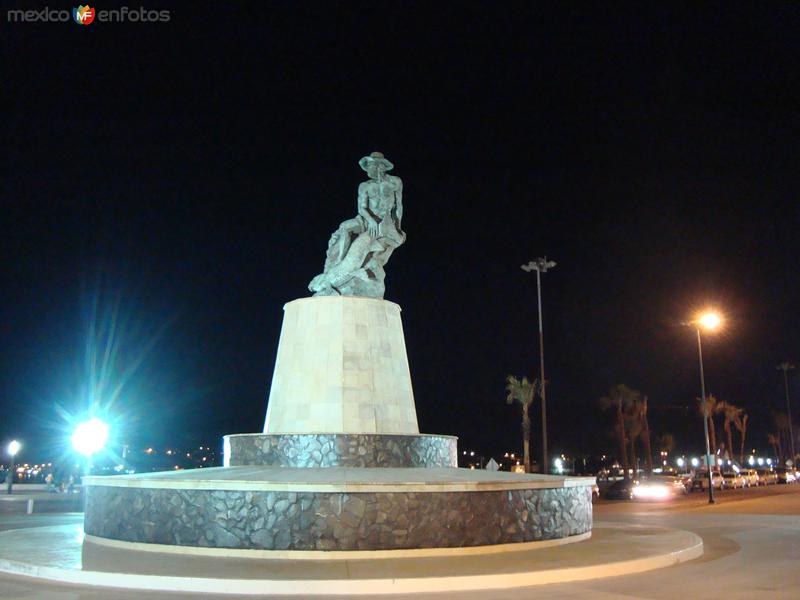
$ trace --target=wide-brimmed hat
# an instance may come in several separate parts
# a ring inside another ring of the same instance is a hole
[[[394,165],[388,160],[384,157],[383,153],[379,152],[373,152],[368,156],[363,157],[359,162],[360,167],[366,172],[370,164],[379,163],[383,165],[386,171],[393,169]]]

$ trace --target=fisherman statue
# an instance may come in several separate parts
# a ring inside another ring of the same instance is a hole
[[[315,296],[339,295],[383,298],[385,273],[384,268],[394,250],[405,241],[406,235],[401,228],[403,211],[402,200],[402,179],[386,173],[394,167],[380,152],[374,152],[359,161],[359,165],[367,174],[369,179],[358,186],[358,214],[355,218],[344,221],[330,239],[323,273],[315,277],[308,286]]]

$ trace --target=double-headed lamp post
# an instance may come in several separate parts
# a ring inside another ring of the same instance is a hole
[[[9,461],[9,467],[7,475],[7,494],[11,494],[12,490],[14,473],[14,458],[21,448],[21,444],[16,440],[12,440],[7,447],[7,452],[10,458]]]
[[[698,351],[701,386],[701,409],[703,413],[703,417],[706,453],[706,462],[708,470],[708,476],[709,504],[714,504],[713,487],[712,462],[716,467],[716,458],[711,452],[708,425],[708,420],[711,416],[705,414],[706,406],[706,399],[704,375],[701,334],[701,329],[708,331],[714,331],[719,329],[722,324],[722,318],[718,313],[711,311],[702,314],[692,321],[685,324],[695,327],[697,335]]]
[[[556,266],[555,261],[548,261],[546,257],[542,257],[521,266],[522,270],[527,272],[536,271],[538,310],[539,343],[540,357],[540,384],[539,388],[540,392],[542,412],[542,461],[541,466],[542,472],[546,474],[549,470],[548,455],[547,421],[546,406],[546,383],[544,365],[544,354],[543,331],[541,289],[541,273],[545,273]]]
[[[787,415],[789,423],[790,450],[792,455],[791,460],[794,465],[796,452],[795,449],[792,419],[788,381],[788,371],[796,369],[794,365],[786,361],[775,367],[779,370],[783,370],[783,375],[785,387],[785,394],[787,409]]]

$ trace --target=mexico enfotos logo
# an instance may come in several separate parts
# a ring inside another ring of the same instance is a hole
[[[163,9],[149,9],[142,6],[135,8],[124,6],[116,9],[104,10],[97,10],[88,4],[75,7],[72,11],[61,9],[54,9],[49,7],[39,10],[27,10],[17,9],[7,10],[7,21],[24,23],[41,22],[45,23],[68,22],[72,20],[79,25],[87,26],[96,21],[110,23],[119,22],[142,23],[169,22],[171,18],[170,10]]]

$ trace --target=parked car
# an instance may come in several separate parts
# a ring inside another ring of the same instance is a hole
[[[686,491],[691,492],[694,488],[694,474],[687,472],[685,473],[676,473],[675,477],[679,478],[683,484]]]
[[[775,467],[775,471],[777,479],[777,483],[787,484],[795,482],[795,475],[793,470],[782,467]]]
[[[741,473],[745,478],[747,482],[748,487],[754,486],[758,486],[760,482],[758,472],[754,469],[746,469],[741,471]]]
[[[698,490],[708,490],[708,471],[697,471],[693,480],[693,489]],[[714,469],[712,480],[714,489],[722,489],[724,480],[720,472]]]
[[[729,489],[745,488],[747,484],[747,481],[743,474],[730,471],[732,472],[723,472],[723,484],[724,488]]]
[[[765,485],[776,484],[778,480],[776,472],[772,469],[761,468],[756,470],[759,476],[759,483]]]

